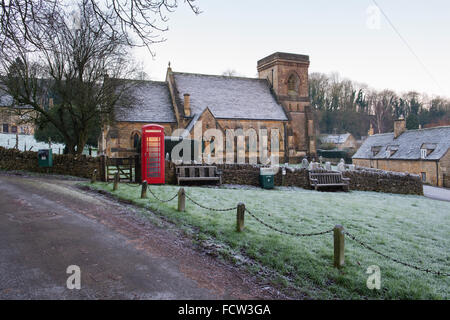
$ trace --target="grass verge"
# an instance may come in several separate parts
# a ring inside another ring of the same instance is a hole
[[[236,233],[236,211],[218,212],[203,209],[186,199],[186,212],[177,212],[177,198],[168,203],[159,202],[149,192],[149,199],[140,199],[140,188],[122,183],[117,191],[112,191],[112,185],[98,182],[90,187],[106,191],[119,198],[158,212],[177,225],[194,227],[198,232],[198,238],[211,237],[228,246],[234,251],[249,257],[266,267],[291,280],[302,292],[312,298],[327,299],[449,299],[450,277],[427,274],[390,261],[364,248],[347,238],[345,251],[346,259],[345,266],[340,270],[333,268],[333,233],[311,237],[295,237],[279,233],[264,226],[246,214],[245,232]],[[242,201],[250,211],[269,224],[288,232],[305,233],[327,230],[340,223],[349,232],[376,249],[396,259],[422,267],[449,273],[450,223],[450,203],[428,199],[420,196],[396,195],[371,192],[330,193],[291,188],[279,188],[272,191],[252,188],[225,188],[184,187],[188,196],[206,206],[216,208],[230,208]],[[381,290],[368,290],[366,283],[368,276],[366,269],[372,265],[380,266],[381,273]],[[160,199],[169,199],[179,190],[177,186],[149,186]]]

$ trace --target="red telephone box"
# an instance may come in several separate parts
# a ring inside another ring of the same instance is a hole
[[[147,182],[149,184],[165,184],[165,179],[164,136],[164,128],[159,125],[146,125],[142,127],[141,165],[142,180]]]

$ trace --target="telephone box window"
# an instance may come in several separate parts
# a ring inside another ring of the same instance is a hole
[[[142,128],[142,134],[141,161],[142,165],[141,170],[143,180],[150,184],[161,184],[165,183],[165,169],[164,146],[164,127],[157,125],[147,125]]]

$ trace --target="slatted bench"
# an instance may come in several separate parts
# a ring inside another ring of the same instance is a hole
[[[222,182],[222,171],[218,170],[216,166],[198,166],[193,165],[193,166],[176,166],[176,171],[178,186],[183,181],[217,181],[220,185]]]
[[[349,191],[349,185],[350,179],[342,177],[342,172],[333,171],[319,170],[313,170],[309,171],[309,175],[310,185],[314,187],[317,192],[319,187],[336,187],[334,186],[342,187],[344,191]]]

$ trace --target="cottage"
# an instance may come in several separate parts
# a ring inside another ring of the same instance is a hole
[[[377,134],[368,137],[353,157],[353,163],[359,166],[382,169],[383,170],[414,173],[420,175],[423,182],[442,187],[450,187],[450,126],[413,130],[406,130],[406,125],[404,119],[395,120],[393,133]]]
[[[31,119],[30,114],[34,114],[32,107],[28,106],[18,106],[13,103],[12,97],[8,95],[0,88],[0,133],[26,134],[30,135],[34,134],[34,124]]]
[[[277,129],[279,136],[279,156],[282,161],[298,161],[305,156],[315,154],[314,124],[310,104],[308,89],[308,78],[309,56],[278,52],[258,61],[259,78],[249,78],[174,72],[169,64],[164,82],[152,81],[138,81],[132,90],[133,101],[131,106],[126,107],[118,106],[116,110],[115,121],[110,125],[104,127],[99,142],[99,150],[110,157],[126,157],[136,153],[142,126],[150,123],[162,125],[167,136],[171,136],[175,129],[186,129],[192,136],[194,125],[201,122],[203,131],[212,128],[221,130],[225,138],[226,129],[243,130],[254,129],[257,133],[261,129],[266,129],[269,137],[272,129]]]

